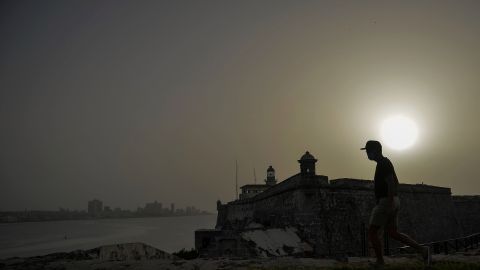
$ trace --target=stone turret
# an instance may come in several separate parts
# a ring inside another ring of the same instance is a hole
[[[300,169],[302,178],[303,177],[315,176],[316,175],[315,170],[315,164],[317,161],[317,159],[307,151],[306,152],[298,161],[300,164]]]

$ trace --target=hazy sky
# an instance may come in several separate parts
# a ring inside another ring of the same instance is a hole
[[[239,165],[239,185],[253,183],[253,167],[260,183],[264,178],[268,165],[274,165],[279,181],[299,172],[298,159],[307,149],[318,159],[316,172],[334,178],[346,177],[372,179],[375,166],[360,149],[367,139],[379,139],[380,123],[390,115],[401,114],[413,119],[419,127],[419,139],[412,148],[399,152],[384,146],[384,153],[394,162],[401,183],[421,183],[451,187],[454,194],[480,194],[480,120],[480,1],[241,1],[2,1],[0,7],[0,210],[73,208],[85,210],[88,199],[99,198],[109,206],[133,209],[149,201],[174,202],[180,207],[191,205],[213,211],[217,199],[228,201],[234,198],[235,159]]]

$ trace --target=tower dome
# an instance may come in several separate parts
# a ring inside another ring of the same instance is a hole
[[[302,160],[313,160],[317,161],[313,155],[308,152],[310,151],[305,151],[307,152],[303,155],[302,156],[299,161]]]

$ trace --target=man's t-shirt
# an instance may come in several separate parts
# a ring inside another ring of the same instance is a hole
[[[383,159],[378,162],[376,167],[374,179],[375,192],[375,196],[378,204],[380,198],[388,197],[388,184],[386,179],[391,173],[393,176],[394,184],[391,186],[393,187],[392,194],[397,195],[398,180],[392,163],[388,158],[384,157]]]

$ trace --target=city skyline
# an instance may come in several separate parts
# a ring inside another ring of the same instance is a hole
[[[60,207],[56,210],[44,210],[28,209],[20,210],[0,211],[0,223],[12,223],[25,222],[48,221],[73,220],[96,219],[107,219],[130,218],[161,217],[191,216],[200,215],[211,215],[212,213],[204,210],[198,209],[194,206],[176,207],[174,203],[170,203],[167,207],[163,207],[162,203],[157,201],[144,203],[144,206],[137,206],[134,210],[128,209],[123,209],[119,207],[112,207],[104,203],[98,199],[93,199],[87,202],[87,207],[83,209],[72,209]]]
[[[60,206],[50,209],[29,208],[19,209],[0,209],[0,212],[25,211],[84,211],[89,212],[90,203],[96,201],[100,202],[101,208],[103,212],[107,208],[111,211],[116,210],[137,211],[143,209],[149,205],[156,204],[160,205],[160,207],[165,206],[163,209],[168,209],[181,210],[192,209],[202,210],[197,208],[193,205],[184,205],[178,206],[175,202],[167,203],[165,205],[161,202],[157,200],[150,202],[144,202],[142,209],[142,205],[132,206],[125,208],[114,206],[109,205],[102,200],[98,198],[93,198],[87,201],[86,206],[78,208],[72,208]]]

